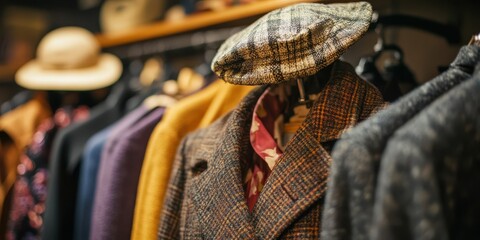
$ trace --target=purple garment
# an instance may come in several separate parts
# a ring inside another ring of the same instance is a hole
[[[117,121],[110,127],[99,132],[90,139],[83,154],[82,164],[80,172],[76,206],[75,224],[74,231],[74,240],[83,240],[89,238],[94,208],[93,209],[95,195],[97,186],[97,183],[102,176],[99,172],[102,159],[105,159],[104,153],[109,151],[103,151],[115,146],[116,142],[127,129],[134,125],[150,112],[146,107],[141,106]],[[108,134],[102,133],[108,130]]]
[[[137,108],[129,113],[117,122],[114,125],[108,138],[104,149],[105,149],[102,153],[102,159],[108,156],[112,149],[115,145],[117,141],[119,141],[124,134],[126,130],[127,130],[139,122],[143,118],[151,112],[147,107],[142,105]]]
[[[127,127],[121,131],[119,131],[117,136],[111,135],[104,150],[99,171],[99,179],[97,183],[97,189],[94,202],[94,208],[91,226],[90,239],[94,240],[101,239],[130,239],[138,183],[148,140],[154,128],[161,119],[164,112],[164,108],[159,108],[152,111],[138,122]]]

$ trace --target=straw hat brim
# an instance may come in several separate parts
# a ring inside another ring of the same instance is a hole
[[[78,69],[66,69],[62,70],[54,69],[44,69],[37,60],[32,60],[27,63],[18,70],[15,76],[15,80],[17,84],[25,88],[35,90],[46,90],[85,91],[103,88],[109,86],[117,81],[121,75],[122,71],[122,63],[115,55],[104,53],[100,55],[99,60],[96,65],[89,67]]]

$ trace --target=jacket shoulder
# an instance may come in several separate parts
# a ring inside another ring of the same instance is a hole
[[[219,119],[207,127],[199,129],[187,135],[183,140],[181,146],[183,157],[185,158],[185,162],[187,169],[191,170],[199,173],[206,169],[209,160],[217,148],[221,144],[221,140],[226,131],[227,123],[232,113],[228,113],[228,114]]]

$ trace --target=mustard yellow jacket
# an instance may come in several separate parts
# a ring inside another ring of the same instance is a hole
[[[205,127],[234,108],[240,101],[254,87],[228,84],[218,80],[209,86],[201,91],[182,100],[167,110],[162,120],[155,128],[149,140],[142,168],[137,194],[131,239],[135,240],[156,239],[161,210],[169,179],[172,165],[178,145],[184,136],[197,129]]]

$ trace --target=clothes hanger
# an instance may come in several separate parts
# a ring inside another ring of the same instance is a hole
[[[144,104],[149,109],[160,107],[169,107],[175,104],[180,99],[202,88],[204,84],[204,80],[203,76],[195,72],[193,69],[185,67],[180,70],[177,80],[168,80],[163,83],[161,89],[162,89],[161,93],[152,95],[145,99]]]
[[[477,34],[472,36],[468,44],[469,45],[473,45],[480,46],[480,33]]]
[[[311,106],[312,100],[311,100],[306,96],[304,84],[302,79],[297,79],[296,82],[299,93],[300,97],[299,95],[298,103],[299,105],[303,105],[307,107],[308,108]]]
[[[292,104],[285,114],[285,121],[283,130],[284,134],[283,140],[284,142],[288,141],[299,128],[303,122],[306,118],[312,106],[317,94],[320,92],[331,77],[335,63],[335,62],[321,70],[316,74],[307,79],[296,79],[293,84],[293,88],[299,91],[291,91],[291,98],[297,98],[296,102],[291,100],[294,104]]]
[[[326,83],[331,77],[336,60],[335,62],[326,67],[322,69],[314,75],[308,78],[304,79],[296,79],[294,84],[296,87],[298,95],[298,100],[296,101],[296,105],[302,105],[309,109],[313,103],[313,95],[319,93],[323,88]],[[307,87],[304,86],[307,85]]]
[[[142,86],[146,88],[146,87],[150,87],[152,86],[154,81],[157,80],[163,76],[164,72],[165,65],[164,60],[160,57],[156,56],[150,58],[146,60],[141,71],[139,75],[139,81]]]
[[[180,96],[178,97],[182,97],[192,93],[200,89],[203,85],[203,76],[202,76],[194,70],[191,68],[182,68],[180,71],[177,81]]]
[[[178,101],[173,97],[178,91],[178,84],[173,80],[162,81],[161,77],[164,78],[164,71],[165,65],[163,59],[159,57],[151,57],[146,61],[142,70],[139,78],[141,85],[149,90],[148,96],[145,97],[142,104],[149,109],[153,109],[159,107],[168,107],[176,103]]]
[[[381,92],[385,100],[389,102],[393,102],[401,96],[405,94],[418,85],[413,74],[405,63],[403,50],[397,44],[385,44],[384,35],[384,25],[377,25],[375,31],[377,34],[377,41],[374,47],[374,52],[372,55],[361,58],[359,63],[356,68],[356,73],[377,87]],[[377,64],[380,59],[385,61],[382,65],[382,72],[377,68]],[[387,53],[391,53],[387,59],[383,57]]]
[[[404,59],[404,55],[402,49],[396,45],[392,44],[385,46],[384,51],[389,51],[394,53],[392,58],[386,59],[383,64],[383,79],[390,84],[386,89],[386,95],[393,97],[390,99],[388,98],[384,99],[391,102],[395,100],[399,97],[409,92],[415,88],[419,85],[415,78],[414,74],[410,69],[405,63]]]
[[[161,91],[161,84],[164,80],[166,75],[166,71],[167,65],[165,61],[163,56],[158,55],[148,58],[144,63],[142,60],[138,59],[133,60],[130,64],[132,69],[129,70],[132,72],[136,72],[136,74],[132,73],[131,83],[130,85],[136,86],[138,93],[127,101],[127,107],[128,111],[131,111],[144,103],[146,99],[155,94]],[[147,104],[149,107],[150,105],[148,102]],[[150,107],[154,108],[155,106]]]
[[[181,50],[191,54],[191,48],[172,49],[162,52],[162,58],[157,54],[156,56],[152,57],[145,62],[144,68],[140,74],[140,81],[144,87],[148,87],[149,89],[153,89],[145,100],[148,98],[146,103],[149,108],[162,107],[166,107],[170,106],[175,102],[174,99],[178,100],[202,88],[208,82],[209,78],[213,73],[210,68],[210,64],[206,64],[211,62],[220,44],[219,42],[207,42],[201,45],[203,50],[203,62],[194,69],[190,68],[182,68],[179,72],[176,80],[164,80],[169,79],[168,62],[170,62],[164,59],[168,57],[178,56],[175,53],[181,54]]]
[[[399,77],[398,86],[399,84],[400,94],[404,94],[418,85],[413,74],[406,65],[403,60],[403,53],[394,47],[384,44],[384,29],[394,27],[407,27],[421,30],[438,36],[443,38],[450,44],[456,44],[460,43],[460,32],[458,27],[415,16],[400,14],[380,15],[376,12],[372,15],[372,20],[369,29],[377,31],[378,40],[374,47],[375,52],[383,49],[393,51],[395,56],[394,59],[396,64],[388,65],[387,71],[398,70],[402,70],[402,77]],[[366,59],[370,61],[362,60],[356,70],[360,76],[363,72],[362,70],[368,70],[374,72],[373,67],[372,59]],[[380,82],[371,82],[380,89],[386,87]],[[378,78],[378,75],[373,77]]]
[[[402,14],[397,14],[381,15],[376,12],[374,12],[371,23],[369,27],[370,30],[375,30],[380,26],[384,28],[393,27],[406,27],[418,29],[439,36],[443,38],[450,44],[456,44],[460,43],[461,38],[460,34],[460,30],[455,26],[438,22],[431,20],[415,16]]]

